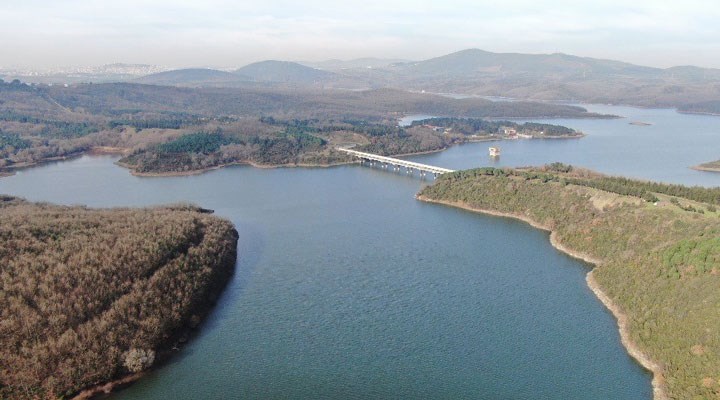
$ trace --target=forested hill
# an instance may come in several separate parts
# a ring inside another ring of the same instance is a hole
[[[137,83],[157,85],[184,86],[231,85],[241,82],[247,81],[251,78],[244,76],[228,72],[204,68],[195,68],[193,69],[183,69],[160,72],[144,76],[133,80],[132,82]]]
[[[302,65],[297,63],[284,61],[268,60],[247,65],[235,71],[236,74],[248,77],[253,80],[259,82],[276,82],[300,84],[310,84],[331,81],[339,77],[337,74]]]
[[[412,93],[401,90],[385,89],[362,91],[322,90],[307,88],[275,88],[257,87],[235,88],[186,88],[118,83],[106,84],[78,85],[71,87],[33,88],[35,96],[42,96],[69,110],[107,116],[130,114],[138,110],[145,112],[189,112],[208,116],[289,115],[297,117],[332,118],[346,117],[365,118],[371,117],[378,118],[407,113],[429,113],[452,116],[513,118],[526,117],[600,117],[580,107],[554,104],[524,102],[512,103],[491,101],[477,98],[465,99],[455,99],[429,94]],[[4,92],[0,87],[0,101]]]
[[[216,299],[234,270],[238,234],[229,222],[209,215],[206,210],[188,206],[165,207],[148,209],[111,209],[103,210],[30,203],[16,198],[0,196],[0,399],[60,398],[76,393],[81,389],[149,368],[154,361],[199,323]]]
[[[656,387],[671,399],[715,398],[720,391],[720,336],[714,334],[720,327],[720,217],[720,189],[661,184],[606,176],[560,164],[553,164],[543,168],[521,169],[483,168],[446,174],[420,192],[419,199],[522,218],[552,231],[554,240],[569,251],[598,261],[591,274],[598,286],[626,317],[627,346],[650,358],[643,364],[654,370]]]

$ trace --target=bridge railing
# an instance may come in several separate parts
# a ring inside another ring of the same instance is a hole
[[[411,169],[416,169],[422,172],[429,172],[435,174],[441,174],[454,172],[454,170],[405,160],[369,153],[343,148],[337,148],[337,150],[350,154],[362,159],[381,162]]]

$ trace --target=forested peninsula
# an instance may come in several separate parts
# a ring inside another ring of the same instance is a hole
[[[607,176],[561,164],[554,164],[539,168],[517,169],[482,168],[446,174],[417,194],[420,200],[445,204],[485,213],[517,218],[552,232],[550,241],[561,250],[595,264],[588,276],[588,283],[601,300],[617,316],[623,342],[634,357],[654,374],[653,385],[656,399],[716,398],[720,395],[720,312],[720,215],[717,209],[720,204],[720,189],[663,184]]]
[[[185,341],[216,300],[234,270],[238,234],[228,221],[209,215],[209,211],[186,205],[141,209],[95,209],[32,203],[17,198],[0,195],[0,399],[66,398],[86,389],[122,378],[134,377],[170,353],[177,344]]]
[[[0,177],[16,170],[49,161],[73,157],[94,151],[121,153],[123,157],[120,163],[140,175],[195,173],[220,166],[241,163],[263,166],[324,166],[352,161],[348,156],[333,150],[338,146],[352,144],[369,151],[390,155],[436,151],[473,138],[461,130],[444,132],[421,126],[399,127],[398,120],[409,114],[424,114],[480,118],[610,118],[614,116],[591,113],[581,107],[556,104],[524,102],[494,102],[483,99],[452,99],[438,95],[413,93],[394,89],[379,89],[359,91],[325,90],[303,87],[184,88],[135,84],[84,84],[65,87],[29,86],[18,81],[4,82],[0,81]]]
[[[702,171],[715,172],[720,172],[720,160],[704,163],[694,167],[692,168],[694,169]]]

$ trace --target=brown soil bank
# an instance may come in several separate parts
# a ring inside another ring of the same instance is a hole
[[[230,222],[208,215],[208,211],[191,206],[176,206],[142,209],[113,209],[101,210],[30,203],[10,196],[0,196],[0,326],[0,398],[18,399],[55,398],[71,396],[86,388],[138,376],[200,322],[215,301],[234,270],[238,234]]]
[[[472,210],[522,219],[539,228],[550,230],[552,244],[570,254],[597,264],[588,275],[588,283],[598,297],[617,317],[623,343],[633,357],[654,375],[653,384],[655,398],[715,398],[720,392],[720,337],[716,334],[720,325],[720,231],[720,218],[715,208],[720,197],[720,189],[687,188],[601,176],[590,172],[546,167],[542,169],[519,170],[486,168],[447,174],[419,193],[418,199],[461,207]],[[696,200],[707,198],[712,200],[706,203]],[[652,193],[642,189],[653,189]]]

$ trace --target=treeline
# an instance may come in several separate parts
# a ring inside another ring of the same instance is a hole
[[[325,118],[329,116],[339,119],[387,118],[389,112],[416,113],[433,113],[444,115],[459,115],[482,118],[583,117],[598,117],[581,107],[542,103],[520,102],[493,102],[482,99],[453,99],[437,95],[423,94],[391,89],[383,89],[355,92],[340,90],[317,90],[312,88],[260,87],[228,88],[184,88],[123,83],[74,85],[67,88],[39,88],[37,93],[49,96],[62,106],[73,109],[83,109],[98,115],[108,115],[116,109],[140,109],[146,112],[184,112],[191,109],[193,113],[210,117],[221,115],[257,116],[262,115],[285,115],[290,118]]]
[[[387,156],[402,154],[409,154],[443,150],[454,143],[453,139],[430,134],[419,134],[411,135],[405,132],[401,132],[396,134],[390,134],[381,136],[371,137],[369,144],[358,146],[357,150]]]
[[[0,286],[0,399],[64,398],[88,386],[100,384],[131,372],[137,372],[150,367],[154,359],[173,346],[187,330],[197,325],[231,275],[235,265],[237,234],[229,222],[208,215],[204,210],[188,206],[142,209],[93,210],[82,207],[62,207],[45,204],[33,204],[4,195],[0,199],[0,264],[2,268]]]
[[[227,116],[218,116],[208,117],[182,112],[170,112],[157,114],[143,115],[142,110],[120,110],[120,114],[123,118],[111,119],[108,123],[108,128],[112,129],[117,127],[128,126],[135,128],[136,130],[149,129],[179,129],[202,126],[212,122],[223,124],[234,122],[239,119]]]
[[[267,124],[285,127],[287,129],[291,129],[314,133],[324,132],[349,131],[359,133],[370,137],[390,135],[404,135],[406,130],[395,123],[377,123],[370,119],[354,119],[346,118],[339,121],[332,119],[322,120],[318,118],[308,119],[302,119],[280,120],[273,117],[263,116],[260,121]]]
[[[406,137],[408,136],[404,128],[399,126],[396,124],[382,124],[361,120],[346,119],[342,123],[349,125],[348,130],[372,137],[391,135],[395,135],[397,137]],[[340,130],[341,126],[333,128],[336,130]]]
[[[541,134],[547,136],[561,136],[576,135],[579,133],[573,129],[563,126],[550,124],[529,122],[521,124],[509,121],[501,121],[470,118],[438,117],[414,121],[410,126],[417,126],[428,125],[446,128],[450,128],[454,131],[468,135],[475,134],[501,134],[503,128],[512,128],[521,133],[528,133]]]
[[[233,143],[232,139],[217,133],[213,134],[209,133],[201,132],[183,135],[176,139],[167,143],[157,145],[155,149],[158,153],[196,153],[209,154],[218,150],[223,145]]]
[[[696,113],[711,114],[716,114],[720,115],[720,100],[712,100],[708,101],[700,102],[697,103],[683,104],[678,107],[678,110],[682,112]]]
[[[607,177],[559,164],[543,168],[514,170],[510,169],[486,168],[444,174],[418,194],[420,198],[516,216],[531,221],[554,232],[553,239],[570,251],[599,261],[592,273],[601,288],[627,317],[627,327],[632,342],[660,368],[660,381],[669,399],[713,398],[720,390],[720,382],[713,378],[720,375],[720,336],[713,334],[720,325],[718,286],[720,270],[720,223],[716,207],[711,204],[695,204],[709,211],[704,213],[688,212],[671,201],[662,200],[655,207],[633,197],[619,194],[639,188],[682,194],[703,198],[705,190]],[[574,177],[581,186],[568,184]]]
[[[121,126],[130,126],[138,130],[155,128],[162,129],[179,129],[200,124],[202,120],[198,119],[166,118],[168,119],[121,119],[111,120],[108,124],[109,128],[115,128]]]
[[[8,121],[17,122],[23,124],[40,125],[39,136],[47,136],[67,139],[85,136],[99,131],[100,127],[96,124],[87,122],[76,122],[57,120],[52,120],[25,115],[9,111],[0,112],[0,121]]]
[[[15,150],[19,150],[29,148],[31,144],[31,142],[27,140],[23,139],[17,134],[11,134],[5,133],[0,130],[0,152],[7,148],[11,147]]]

